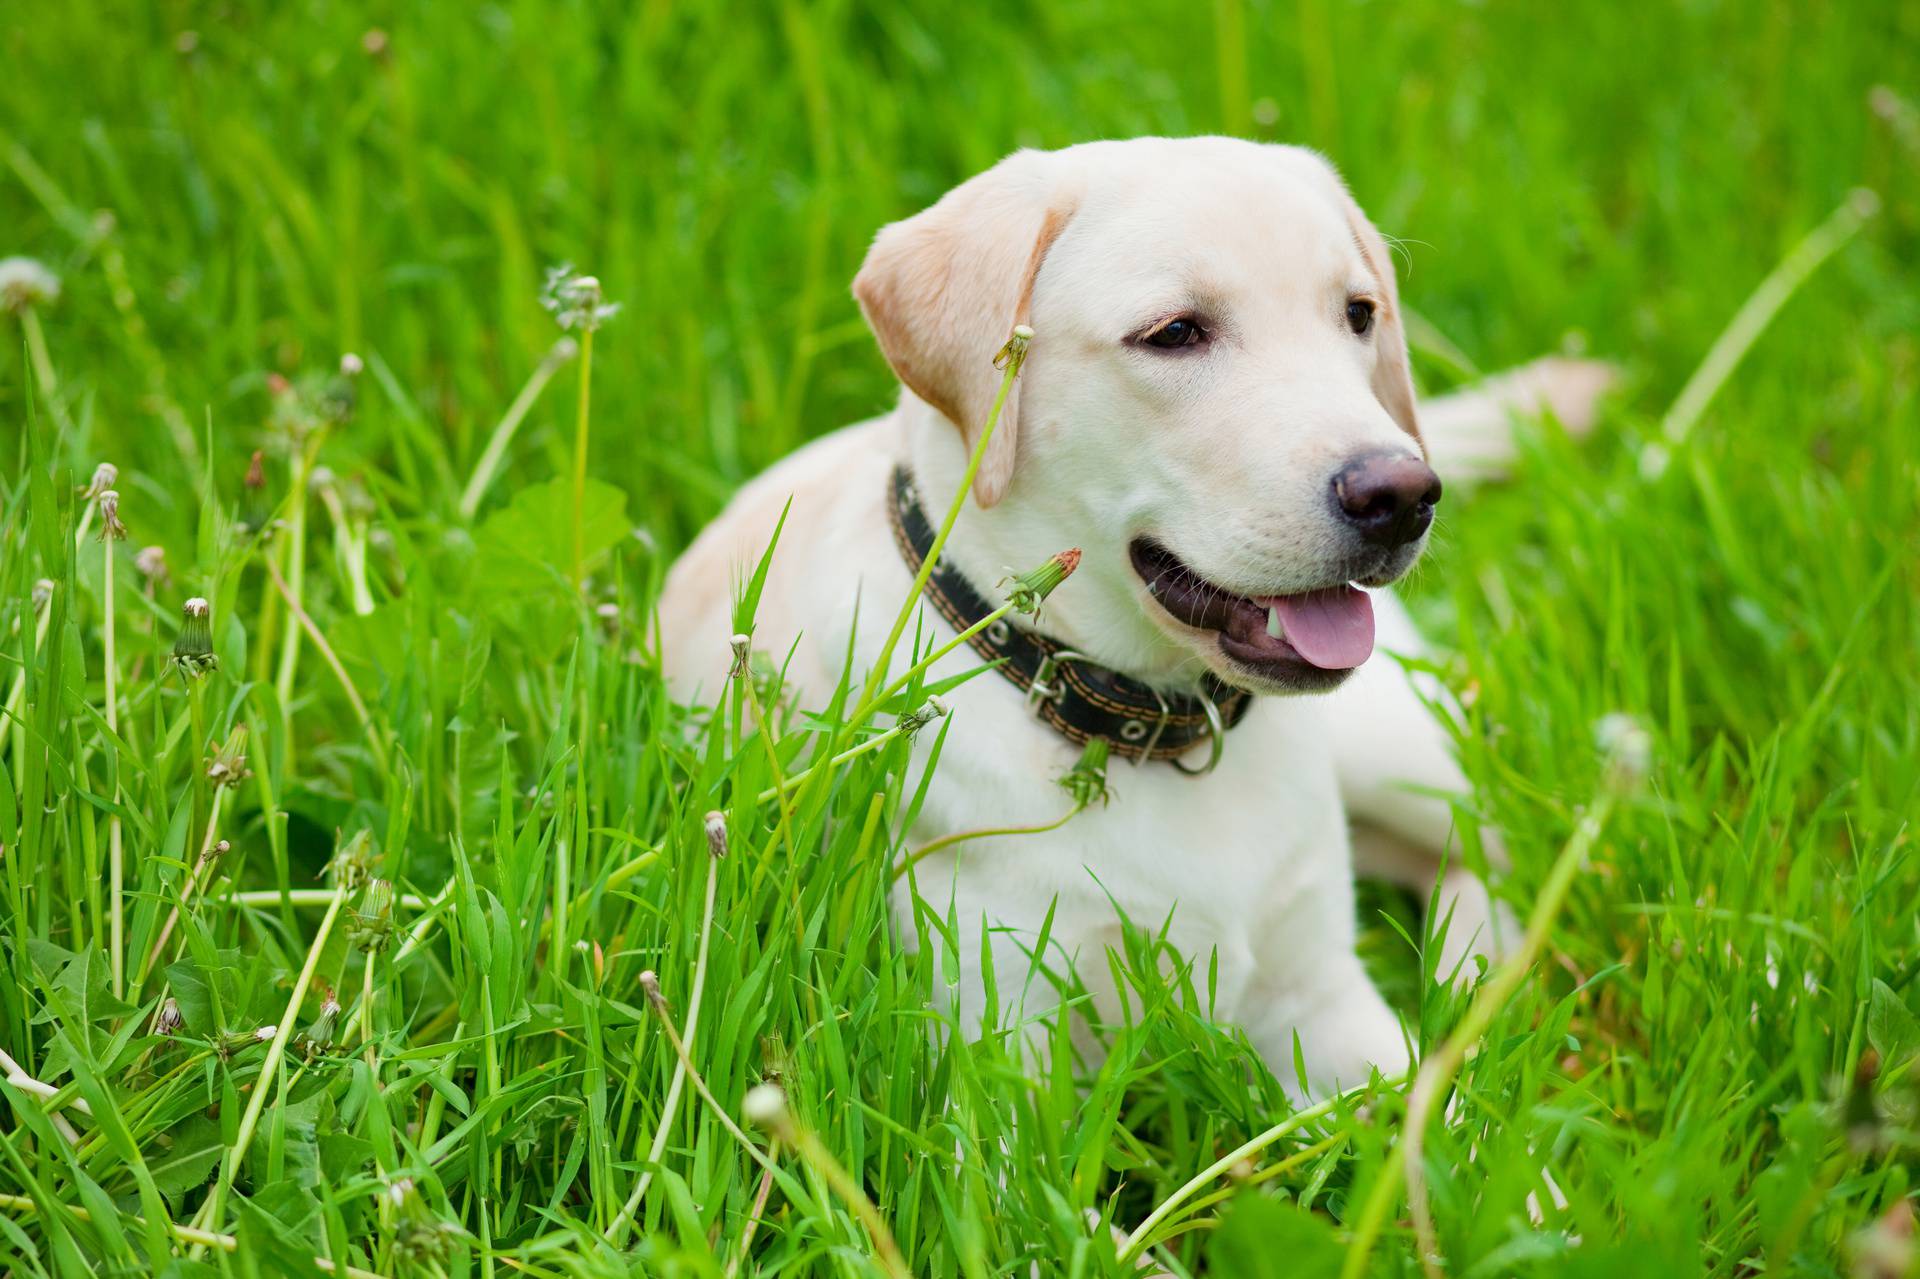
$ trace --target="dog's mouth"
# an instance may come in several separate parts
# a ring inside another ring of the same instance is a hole
[[[1217,633],[1219,650],[1234,664],[1256,678],[1302,687],[1331,687],[1370,656],[1375,636],[1371,598],[1347,581],[1289,595],[1242,596],[1205,580],[1158,542],[1140,537],[1130,547],[1132,564],[1151,597],[1175,620],[1193,629]]]

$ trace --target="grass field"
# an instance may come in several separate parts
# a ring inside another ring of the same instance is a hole
[[[662,692],[647,619],[664,564],[739,482],[808,437],[883,408],[893,385],[845,290],[870,234],[1013,148],[1150,132],[1226,131],[1326,149],[1382,229],[1403,238],[1418,371],[1427,390],[1569,345],[1618,360],[1627,380],[1591,441],[1536,434],[1513,481],[1450,507],[1412,594],[1469,709],[1459,737],[1477,808],[1506,831],[1516,867],[1502,890],[1524,913],[1557,865],[1578,868],[1523,982],[1497,1000],[1415,1165],[1446,1275],[1909,1275],[1920,1142],[1920,570],[1920,8],[1895,3],[1608,6],[1231,0],[1167,11],[1115,4],[393,4],[14,5],[0,19],[0,255],[32,255],[60,276],[58,300],[0,313],[0,1050],[0,1275],[314,1273],[315,1258],[384,1275],[1120,1276],[1135,1273],[1093,1214],[1132,1231],[1169,1273],[1245,1277],[1422,1273],[1404,1167],[1405,1089],[1389,1083],[1298,1116],[1241,1041],[1205,1018],[1205,968],[1168,980],[1149,935],[1118,957],[1135,1010],[1099,1071],[1028,1080],[1008,1039],[929,1035],[946,1005],[936,901],[917,956],[889,937],[884,895],[909,812],[902,739],[832,762],[876,727],[833,713],[758,738],[744,680],[716,713],[675,707]],[[1367,957],[1430,1051],[1468,1008],[1422,974],[1415,903],[1380,888],[1364,895]],[[590,269],[623,310],[591,338],[591,409],[539,294],[546,267]],[[1628,786],[1595,738],[1619,714],[1645,730],[1645,778]],[[117,465],[121,542],[85,489],[99,462]],[[783,1087],[787,1116],[735,1131],[750,1087]],[[1785,304],[1735,315],[1784,262]],[[205,645],[181,622],[193,596],[211,604]],[[1183,1193],[1190,1180],[1253,1137],[1256,1149]],[[727,857],[710,856],[707,811],[723,811]]]

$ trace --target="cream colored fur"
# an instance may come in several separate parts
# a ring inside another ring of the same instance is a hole
[[[1510,454],[1511,415],[1545,407],[1582,429],[1607,378],[1601,365],[1549,360],[1415,411],[1390,253],[1329,165],[1311,151],[1215,138],[1134,140],[1015,155],[879,237],[854,287],[904,388],[896,410],[808,445],[748,485],[674,566],[661,605],[662,645],[676,694],[694,700],[717,697],[728,669],[731,595],[793,502],[755,622],[754,647],[794,657],[790,673],[806,697],[824,698],[848,654],[866,671],[912,578],[890,538],[885,502],[891,468],[905,460],[936,510],[957,490],[999,377],[989,362],[1015,322],[1029,322],[1038,336],[946,553],[990,599],[1006,565],[1026,569],[1067,546],[1084,549],[1083,567],[1047,604],[1045,631],[1106,665],[1168,688],[1190,685],[1204,669],[1248,685],[1206,633],[1183,627],[1148,597],[1126,551],[1132,538],[1151,532],[1208,579],[1246,595],[1293,593],[1348,579],[1381,584],[1407,571],[1421,545],[1391,556],[1358,550],[1326,499],[1330,474],[1361,451],[1427,452],[1443,476],[1490,473]],[[1427,893],[1452,849],[1441,898],[1453,917],[1442,968],[1499,944],[1502,919],[1481,882],[1460,868],[1449,795],[1467,790],[1445,736],[1392,654],[1419,656],[1423,644],[1391,591],[1376,590],[1377,654],[1331,695],[1261,697],[1228,739],[1219,769],[1196,779],[1163,764],[1112,768],[1114,799],[1047,835],[969,842],[920,866],[918,885],[943,916],[950,898],[967,929],[957,981],[962,1017],[977,1020],[984,1002],[973,959],[986,938],[1002,993],[1027,991],[1023,1017],[1046,1013],[1054,997],[1047,980],[1025,981],[1040,924],[1053,911],[1051,966],[1073,962],[1098,1000],[1107,1000],[1105,950],[1121,939],[1115,906],[1155,927],[1171,913],[1173,942],[1202,967],[1218,956],[1217,1015],[1243,1026],[1282,1079],[1290,1081],[1296,1035],[1316,1089],[1407,1065],[1406,1036],[1355,958],[1354,865]],[[951,694],[955,723],[910,843],[968,829],[1048,821],[1065,806],[1055,781],[1079,752],[1035,719],[1012,684],[986,673]],[[1204,353],[1147,351],[1130,339],[1160,318],[1203,311],[1218,332]],[[1374,332],[1356,338],[1341,317],[1356,293],[1379,304]],[[979,665],[964,647],[937,667],[936,678]],[[951,631],[928,609],[921,622],[942,639]]]

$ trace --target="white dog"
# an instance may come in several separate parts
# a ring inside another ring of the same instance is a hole
[[[759,558],[789,497],[793,503],[757,613],[755,647],[782,655],[797,640],[791,676],[816,699],[830,693],[850,646],[858,672],[874,661],[927,540],[959,485],[1001,379],[991,361],[1018,322],[1036,335],[943,557],[923,621],[943,642],[984,608],[1008,565],[1025,571],[1063,548],[1081,547],[1085,560],[1032,627],[997,626],[935,667],[935,679],[1009,657],[952,693],[953,724],[912,844],[967,829],[1045,823],[1066,806],[1056,782],[1092,735],[1113,742],[1112,801],[1045,835],[968,841],[919,865],[922,894],[953,892],[962,924],[986,930],[1001,991],[1019,990],[1031,963],[1072,961],[1097,1000],[1111,1000],[1104,951],[1122,937],[1115,906],[1147,926],[1171,917],[1171,941],[1203,965],[1217,955],[1217,1015],[1241,1025],[1283,1081],[1292,1081],[1296,1035],[1316,1090],[1407,1066],[1406,1037],[1355,957],[1354,865],[1428,893],[1453,847],[1440,898],[1452,917],[1444,962],[1497,944],[1498,917],[1484,887],[1459,865],[1451,806],[1432,792],[1465,792],[1443,732],[1390,652],[1418,653],[1418,636],[1387,586],[1419,559],[1442,487],[1430,461],[1449,477],[1496,468],[1508,451],[1509,412],[1545,407],[1579,430],[1607,379],[1602,366],[1550,359],[1428,407],[1424,438],[1416,411],[1390,251],[1327,163],[1309,150],[1217,138],[1146,139],[1016,154],[878,236],[853,289],[904,391],[894,412],[812,443],[750,484],[675,565],[660,606],[667,671],[681,696],[717,696],[727,667],[731,585]],[[962,979],[962,1016],[979,1017],[980,983]],[[1050,910],[1055,954],[1029,953]],[[1053,989],[1032,981],[1025,1016]]]

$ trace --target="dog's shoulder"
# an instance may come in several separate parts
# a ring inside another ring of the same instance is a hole
[[[728,663],[734,598],[779,533],[754,626],[756,648],[780,652],[814,626],[823,604],[837,609],[837,602],[824,598],[857,581],[868,547],[889,548],[884,511],[887,480],[899,451],[897,423],[887,416],[843,428],[797,449],[743,487],[677,560],[666,578],[658,607],[665,670],[677,693],[687,696],[717,691]]]

